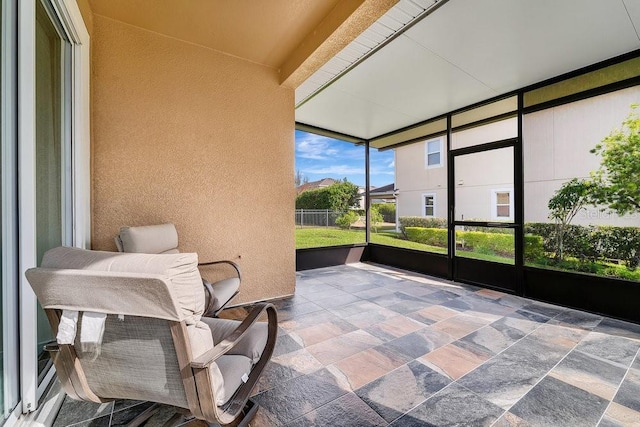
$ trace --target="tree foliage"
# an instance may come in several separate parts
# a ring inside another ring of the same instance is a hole
[[[615,212],[620,215],[635,213],[640,213],[640,116],[637,111],[638,105],[634,104],[628,117],[623,121],[621,129],[616,129],[590,152],[602,156],[600,168],[592,174],[594,187],[592,193],[593,203],[605,205]]]
[[[299,194],[296,199],[296,209],[327,209],[342,212],[346,212],[349,208],[357,206],[358,202],[358,187],[345,179],[328,187],[305,191]]]
[[[383,217],[379,210],[376,206],[371,206],[370,209],[370,219],[371,225],[375,232],[379,231],[378,230],[378,226],[382,221],[383,223]]]
[[[341,228],[346,229],[350,229],[353,224],[358,221],[360,217],[355,211],[349,210],[337,218],[335,222]]]
[[[589,202],[591,195],[592,184],[575,178],[564,183],[554,194],[547,204],[550,211],[549,216],[556,223],[556,258],[561,260],[564,259],[564,242],[568,227],[573,219],[583,206]]]

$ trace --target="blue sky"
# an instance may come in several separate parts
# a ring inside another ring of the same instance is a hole
[[[357,146],[351,143],[296,130],[295,135],[295,168],[311,181],[327,178],[342,179],[346,177],[350,182],[363,187],[365,183],[365,146]],[[389,184],[394,181],[394,155],[393,150],[381,152],[372,148],[370,153],[371,171],[371,185],[377,187]]]

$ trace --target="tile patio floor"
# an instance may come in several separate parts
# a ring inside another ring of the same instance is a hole
[[[352,264],[297,273],[296,297],[278,301],[280,332],[274,356],[255,392],[261,407],[251,426],[497,426],[640,426],[640,325],[633,324],[497,292],[369,264]],[[53,426],[120,426],[146,407],[147,403],[123,401],[98,405],[66,400]],[[159,425],[172,414],[166,408],[151,419],[147,426]]]

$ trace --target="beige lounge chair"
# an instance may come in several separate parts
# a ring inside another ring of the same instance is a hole
[[[115,399],[130,399],[156,402],[174,406],[182,412],[211,423],[246,425],[258,407],[247,403],[251,392],[273,352],[277,333],[277,314],[272,304],[258,304],[242,322],[202,316],[204,309],[204,294],[197,262],[197,254],[183,253],[164,255],[105,252],[59,247],[46,252],[41,267],[28,270],[26,276],[48,317],[58,343],[47,346],[63,388],[71,398],[94,402],[104,402]],[[255,321],[265,310],[268,316],[268,323]],[[170,422],[180,422],[182,415],[176,415]],[[139,425],[144,421],[137,419],[130,425]],[[153,415],[151,410],[141,417]]]
[[[132,253],[167,254],[178,253],[178,235],[174,224],[169,223],[165,224],[131,227],[122,227],[119,234],[114,239],[119,252]],[[204,262],[198,264],[203,274],[202,267],[226,264],[234,268],[234,276],[229,278],[213,282],[203,279],[203,283],[206,293],[206,302],[205,315],[216,317],[221,310],[238,294],[241,281],[240,267],[232,261],[228,260]]]

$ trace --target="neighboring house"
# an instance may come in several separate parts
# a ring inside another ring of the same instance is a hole
[[[573,178],[589,178],[590,172],[598,169],[601,160],[589,151],[614,129],[619,127],[630,111],[630,104],[640,101],[640,88],[634,87],[525,115],[523,119],[524,185],[525,222],[549,222],[548,201],[563,183]],[[454,157],[455,177],[455,220],[514,221],[513,147]],[[447,217],[447,137],[444,135],[395,149],[396,162],[397,206],[399,216]],[[453,133],[452,148],[457,149],[517,137],[517,119],[516,117]],[[572,221],[577,224],[640,226],[638,215],[619,216],[588,205]]]
[[[371,204],[379,203],[395,203],[396,191],[395,187],[395,183],[391,183],[377,188],[373,187],[373,188],[370,192]]]
[[[323,179],[316,181],[306,183],[296,187],[296,194],[300,194],[304,191],[311,190],[328,187],[339,181],[331,178],[323,178]]]

